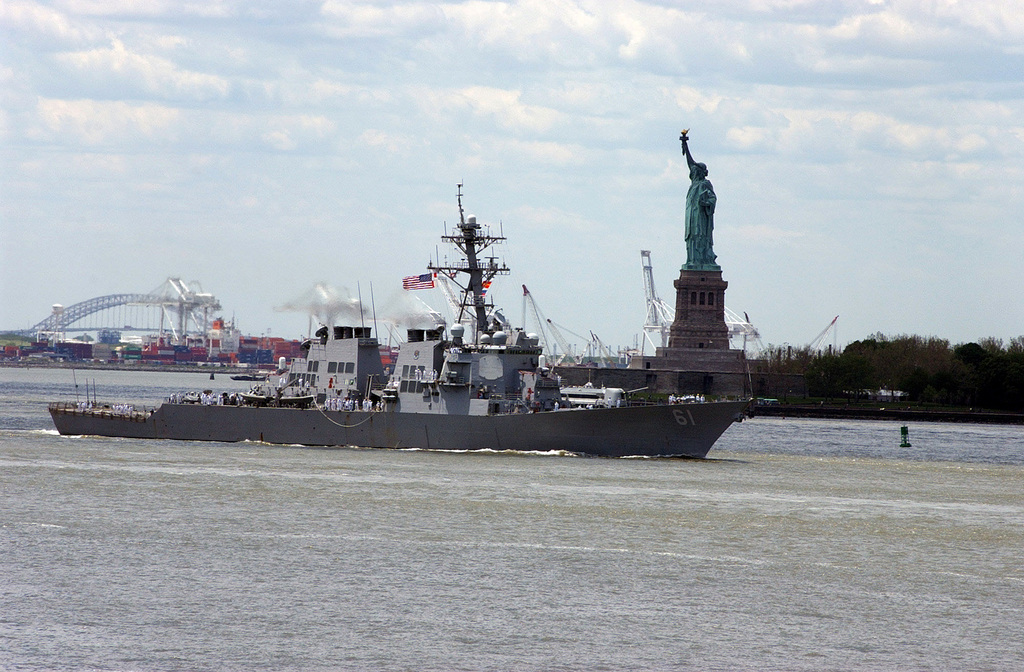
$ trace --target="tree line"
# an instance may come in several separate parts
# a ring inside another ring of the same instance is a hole
[[[1012,338],[1008,344],[997,338],[987,338],[974,342],[954,345],[942,338],[905,335],[891,337],[878,333],[868,338],[850,343],[841,353],[815,353],[808,348],[800,349],[769,347],[766,358],[770,369],[778,373],[803,374],[809,395],[826,399],[855,398],[871,390],[903,391],[912,402],[1016,411],[1024,411],[1024,336]]]

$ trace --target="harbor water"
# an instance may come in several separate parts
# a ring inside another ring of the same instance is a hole
[[[333,449],[57,436],[45,403],[95,395],[101,400],[154,404],[173,392],[246,388],[222,375],[176,373],[0,368],[0,670],[1021,670],[1024,664],[1024,432],[1021,427],[917,423],[909,427],[910,448],[900,448],[900,423],[755,418],[733,426],[704,460],[586,458],[558,455]]]

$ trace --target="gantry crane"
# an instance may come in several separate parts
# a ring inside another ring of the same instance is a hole
[[[641,250],[642,267],[647,310],[644,326],[645,343],[641,344],[641,354],[644,349],[647,341],[654,347],[668,347],[670,328],[674,318],[674,309],[658,297],[654,283],[651,259],[651,252],[647,250]],[[658,342],[652,339],[652,334],[659,334]]]

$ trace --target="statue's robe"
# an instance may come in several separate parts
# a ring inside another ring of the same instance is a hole
[[[714,265],[716,256],[713,252],[713,220],[716,198],[712,185],[706,178],[699,177],[691,181],[686,200],[685,223],[685,236],[687,252],[687,265]]]

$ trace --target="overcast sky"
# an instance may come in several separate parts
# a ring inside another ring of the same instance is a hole
[[[549,0],[416,3],[280,0],[0,0],[0,328],[26,328],[47,316],[51,303],[70,305],[99,295],[151,291],[171,275],[202,283],[246,333],[296,337],[306,331],[305,315],[274,310],[308,294],[317,282],[364,293],[371,284],[377,304],[394,302],[403,276],[425,272],[447,224],[457,221],[456,183],[463,182],[466,211],[509,237],[501,255],[514,271],[491,290],[513,322],[522,322],[522,283],[527,285],[546,316],[574,331],[625,347],[636,340],[646,315],[639,250],[651,249],[658,293],[671,304],[684,253],[682,212],[689,179],[677,136],[689,127],[691,152],[707,166],[718,197],[714,248],[728,282],[727,307],[750,316],[766,344],[808,344],[836,315],[839,345],[874,333],[935,335],[956,342],[1024,335],[1021,275],[1024,239],[1024,15],[1017,0],[748,0],[636,2]]]

